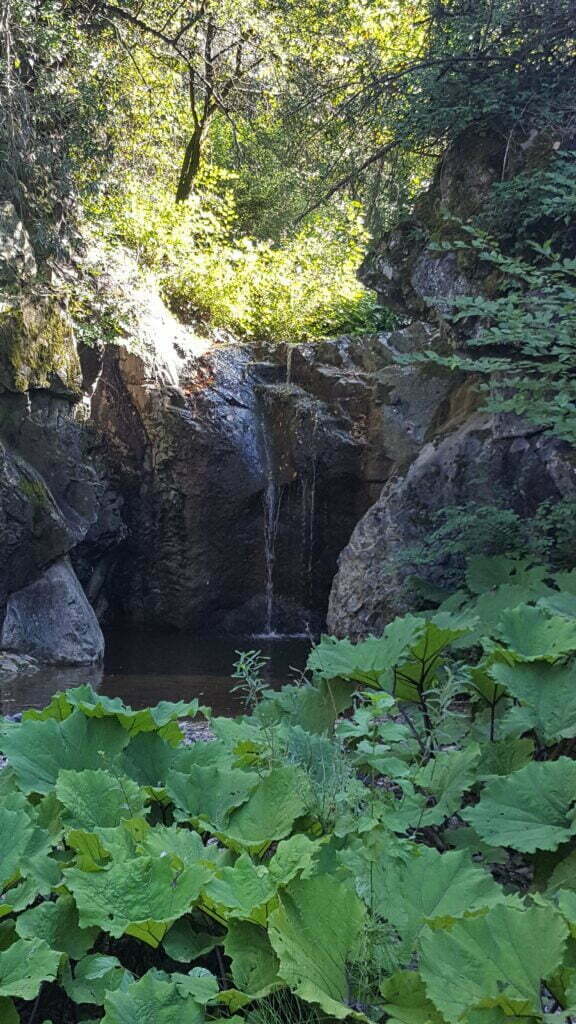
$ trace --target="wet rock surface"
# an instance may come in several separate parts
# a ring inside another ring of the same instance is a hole
[[[0,206],[0,614],[4,647],[47,662],[97,663],[103,646],[97,622],[233,635],[318,632],[326,623],[334,633],[358,636],[379,629],[413,601],[401,555],[429,530],[435,512],[447,505],[504,501],[523,515],[542,500],[573,496],[573,467],[568,449],[516,422],[480,416],[474,382],[434,364],[405,358],[448,345],[445,315],[452,297],[478,287],[461,259],[427,249],[426,234],[442,236],[442,209],[467,217],[501,171],[502,139],[468,138],[468,164],[462,168],[462,151],[447,154],[427,194],[418,201],[414,216],[377,245],[360,272],[385,304],[416,320],[395,332],[294,345],[240,344],[218,332],[200,334],[178,322],[127,256],[108,253],[98,286],[122,307],[128,294],[130,311],[119,337],[78,345],[61,294],[39,294],[29,240],[8,209]],[[513,152],[506,158],[521,162],[526,154]],[[431,576],[442,582],[442,565]]]
[[[108,473],[115,491],[122,494],[127,538],[106,588],[106,603],[111,612],[137,624],[153,624],[199,631],[214,629],[227,633],[299,632],[321,628],[338,557],[356,523],[380,492],[393,467],[405,466],[414,457],[454,383],[444,372],[396,365],[394,346],[386,335],[293,346],[211,344],[186,333],[161,311],[165,347],[132,351],[120,346],[107,348],[92,400],[92,419],[105,441]],[[410,342],[407,332],[399,332],[398,344],[422,344],[428,340],[428,330],[417,328]]]

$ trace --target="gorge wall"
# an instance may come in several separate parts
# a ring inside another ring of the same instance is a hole
[[[374,502],[391,473],[410,463],[437,422],[447,415],[454,382],[446,372],[400,367],[395,352],[428,344],[428,328],[417,325],[394,334],[294,346],[246,345],[200,336],[176,321],[153,290],[136,277],[128,259],[117,254],[100,280],[102,289],[128,289],[135,312],[132,335],[118,343],[76,347],[65,310],[55,303],[50,309],[60,342],[51,352],[46,319],[39,323],[37,285],[33,279],[13,293],[9,323],[11,355],[1,377],[0,424],[4,470],[1,488],[3,556],[1,570],[4,649],[52,662],[90,662],[102,656],[101,624],[117,623],[233,634],[298,633],[322,629],[338,557],[358,521]],[[36,310],[33,324],[25,310]]]
[[[391,474],[377,501],[359,522],[341,556],[331,592],[327,623],[330,633],[357,637],[380,632],[393,617],[414,608],[415,594],[410,580],[415,574],[436,588],[445,585],[451,556],[438,554],[431,565],[415,564],[411,557],[437,524],[437,512],[448,507],[493,506],[511,510],[526,521],[546,502],[555,503],[576,498],[576,461],[572,447],[513,414],[488,414],[479,410],[479,382],[471,373],[460,389],[456,385],[451,392],[452,414],[429,436],[407,471]],[[461,135],[439,162],[430,188],[417,200],[413,214],[379,242],[361,267],[360,278],[377,292],[381,303],[397,312],[427,322],[431,347],[444,354],[457,351],[469,327],[454,326],[447,318],[454,296],[490,294],[495,282],[489,277],[492,267],[461,252],[435,250],[429,243],[444,240],[454,229],[450,217],[468,223],[487,205],[493,184],[523,173],[528,175],[545,166],[555,148],[574,148],[575,139],[538,131],[528,122],[511,134],[474,126]]]
[[[232,338],[198,333],[177,321],[125,253],[106,253],[98,286],[110,296],[129,297],[133,316],[123,334],[88,346],[77,343],[66,309],[66,289],[39,276],[26,232],[8,203],[0,211],[0,646],[14,655],[60,665],[97,662],[103,651],[102,625],[120,624],[235,635],[316,632],[327,622],[330,631],[355,637],[379,630],[413,600],[408,583],[414,568],[401,556],[429,532],[435,513],[445,505],[503,502],[524,516],[543,502],[576,495],[574,459],[567,446],[510,416],[490,416],[480,411],[474,379],[425,363],[404,363],[397,358],[447,343],[443,314],[450,296],[479,286],[452,254],[432,254],[424,235],[442,205],[454,211],[481,201],[502,160],[502,142],[472,138],[465,157],[448,154],[414,217],[381,243],[362,267],[363,279],[411,323],[392,333],[298,345],[237,344]],[[442,559],[426,571],[432,583],[443,583]]]

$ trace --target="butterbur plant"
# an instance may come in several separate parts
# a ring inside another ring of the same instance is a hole
[[[411,1022],[415,1024],[506,1024],[506,1020],[539,1022],[551,1013],[561,1022],[576,1016],[576,982],[571,937],[576,927],[576,758],[576,615],[573,573],[556,573],[519,558],[477,558],[469,564],[464,585],[437,611],[396,619],[382,634],[356,643],[325,637],[311,653],[305,683],[260,695],[251,712],[233,719],[210,717],[214,740],[184,744],[179,720],[210,712],[192,701],[135,710],[82,686],[56,695],[45,709],[26,711],[21,722],[1,722],[0,746],[7,763],[0,773],[0,1019],[3,1024],[135,1024],[200,1024],[211,1021],[253,1024],[321,1024],[341,1020]],[[259,655],[244,655],[238,675],[259,678]]]

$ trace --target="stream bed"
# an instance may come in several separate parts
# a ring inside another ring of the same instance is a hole
[[[266,682],[274,689],[292,680],[304,668],[311,644],[308,637],[245,637],[192,636],[184,633],[175,633],[117,629],[106,632],[106,652],[103,666],[52,666],[0,680],[0,714],[11,715],[27,708],[45,706],[56,691],[89,682],[99,692],[111,697],[119,696],[126,703],[136,708],[153,705],[162,700],[189,700],[197,697],[202,703],[209,704],[217,715],[233,715],[242,712],[241,694],[231,692],[237,682],[231,678],[238,651],[258,649],[269,659],[263,674]]]

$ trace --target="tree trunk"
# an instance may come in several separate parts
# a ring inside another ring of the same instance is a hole
[[[203,130],[203,125],[197,125],[194,129],[193,133],[187,145],[180,172],[178,184],[176,192],[176,202],[181,202],[186,200],[190,195],[194,179],[198,172],[200,166],[201,152],[201,145]]]

